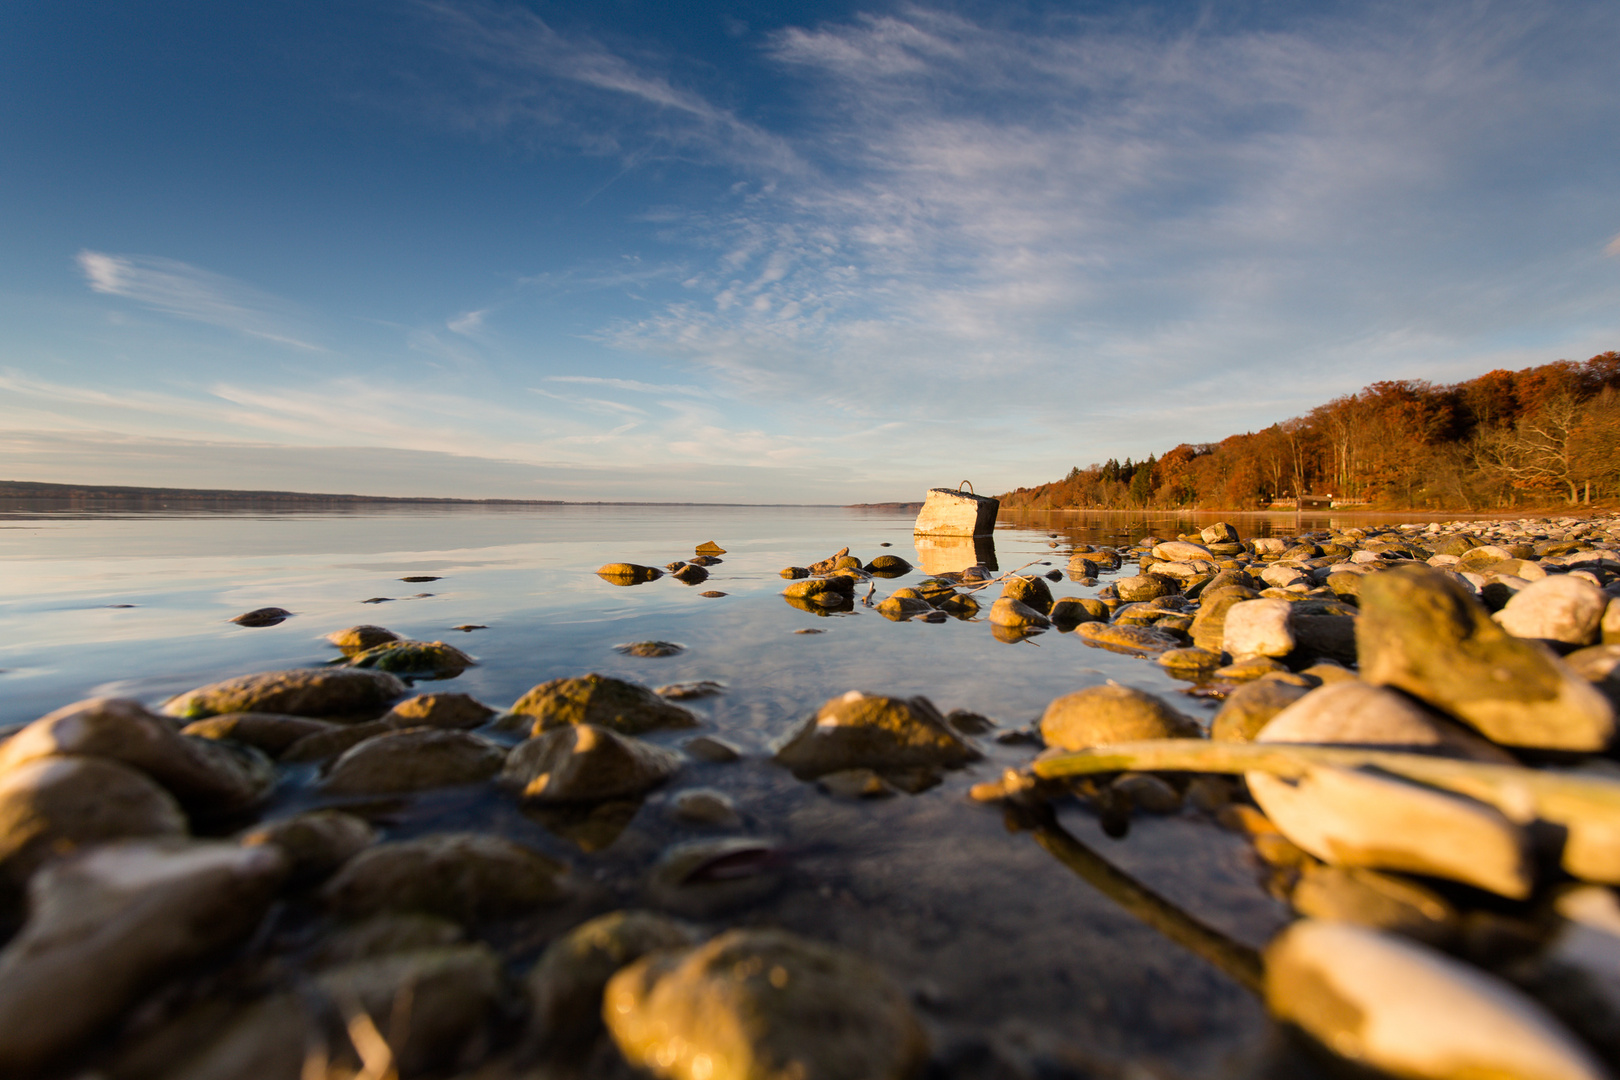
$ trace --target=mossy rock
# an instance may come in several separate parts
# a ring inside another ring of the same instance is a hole
[[[959,767],[979,759],[981,754],[954,731],[927,698],[893,698],[852,691],[826,702],[776,753],[774,759],[801,779],[813,779],[833,772],[862,767],[879,770],[917,766]]]
[[[363,669],[372,668],[400,675],[423,677],[452,677],[477,664],[476,660],[461,650],[444,642],[390,641],[363,651],[350,658],[350,666]]]
[[[511,713],[534,717],[533,732],[537,734],[567,725],[592,724],[623,734],[638,735],[657,730],[695,727],[699,721],[690,711],[668,701],[644,685],[594,673],[581,677],[556,679],[535,686],[513,705]]]

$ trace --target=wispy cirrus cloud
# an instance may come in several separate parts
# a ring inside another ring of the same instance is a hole
[[[164,313],[308,351],[324,351],[323,347],[306,340],[287,302],[230,277],[172,259],[140,255],[115,255],[86,249],[79,252],[75,259],[90,288],[97,293],[125,298]]]
[[[581,376],[568,375],[564,376],[547,376],[545,382],[602,386],[631,392],[649,394],[675,394],[696,397],[709,396],[709,392],[698,386],[671,384],[654,384],[636,380],[612,377]]]

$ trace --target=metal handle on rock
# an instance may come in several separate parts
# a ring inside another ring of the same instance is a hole
[[[976,494],[970,481],[964,480],[959,483],[958,489],[958,493],[961,493],[961,489],[963,485],[967,486],[969,493],[977,495]]]

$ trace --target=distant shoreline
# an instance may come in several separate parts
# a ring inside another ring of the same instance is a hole
[[[478,499],[426,496],[390,496],[251,490],[171,488],[8,481],[0,481],[0,501],[39,500],[78,502],[170,502],[192,504],[215,502],[333,506],[391,505],[514,506],[747,506],[770,507],[811,506],[858,509],[899,508],[909,504],[865,504],[845,508],[832,504],[773,504],[630,500],[559,500],[492,498]]]

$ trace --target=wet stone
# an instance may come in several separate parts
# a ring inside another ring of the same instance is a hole
[[[1202,731],[1197,722],[1155,696],[1133,688],[1112,683],[1088,688],[1057,698],[1049,704],[1040,721],[1041,734],[1048,746],[1066,750],[1080,750],[1138,740],[1201,737]]]
[[[1216,741],[1251,742],[1274,717],[1309,693],[1308,688],[1269,681],[1252,681],[1240,686],[1229,695],[1213,719],[1209,736]]]
[[[1312,690],[1278,714],[1254,737],[1255,741],[1333,745],[1363,745],[1421,751],[1496,764],[1515,764],[1510,755],[1446,718],[1433,713],[1395,691],[1352,680]]]
[[[691,700],[720,695],[725,692],[725,684],[711,680],[694,681],[674,683],[659,687],[654,692],[659,696],[671,701]]]
[[[601,567],[596,571],[597,575],[612,584],[620,586],[628,586],[646,583],[660,578],[664,572],[658,568],[630,563],[611,563]]]
[[[498,837],[472,833],[438,833],[410,840],[390,841],[372,846],[349,860],[321,890],[321,897],[334,911],[353,917],[388,911],[425,912],[468,923],[483,919],[513,916],[566,899],[571,892],[565,864]]]
[[[862,767],[880,770],[918,766],[960,767],[981,757],[977,751],[952,729],[927,698],[894,698],[852,691],[826,702],[776,753],[774,759],[801,779],[813,779],[832,772]]]
[[[1086,644],[1137,655],[1154,655],[1182,647],[1183,642],[1165,631],[1156,628],[1091,622],[1079,624],[1074,631]]]
[[[382,718],[382,722],[399,727],[427,727],[465,730],[482,726],[496,715],[496,711],[467,694],[454,692],[436,692],[414,696],[398,703]]]
[[[1001,596],[1005,599],[1015,601],[1032,609],[1044,617],[1051,610],[1053,598],[1049,587],[1044,579],[1038,576],[1023,577],[1015,575],[1008,579],[1004,585]]]
[[[266,607],[247,612],[232,618],[230,622],[247,627],[263,627],[276,625],[291,617],[293,613],[282,608],[276,607]]]
[[[1189,678],[1199,678],[1208,675],[1221,665],[1221,655],[1195,647],[1173,649],[1160,654],[1157,658],[1158,663],[1176,677]]]
[[[686,917],[705,919],[741,910],[774,894],[784,882],[788,862],[781,852],[768,841],[747,837],[731,837],[687,842],[672,845],[661,856],[647,879],[646,898],[651,905]]]
[[[657,730],[696,727],[698,719],[689,711],[666,700],[640,684],[593,673],[582,677],[553,680],[533,687],[511,708],[514,715],[533,717],[533,730],[536,734],[566,725],[591,724],[611,729],[622,734],[638,735]]]
[[[671,576],[685,585],[691,586],[696,585],[708,580],[710,573],[705,567],[691,563],[687,563],[672,572]]]
[[[723,739],[714,736],[704,735],[685,740],[681,745],[683,751],[695,759],[711,763],[731,763],[740,760],[741,754],[738,748]]]
[[[181,734],[201,738],[229,740],[255,747],[273,758],[278,757],[297,741],[307,736],[336,729],[340,726],[328,722],[302,717],[260,713],[236,713],[217,716],[191,722],[181,729]]]
[[[405,693],[405,686],[398,678],[384,671],[345,669],[296,669],[236,677],[180,694],[165,704],[164,713],[190,720],[227,713],[253,712],[285,714],[319,718],[350,716],[370,712],[374,716]]]
[[[502,748],[490,741],[462,731],[427,728],[405,728],[373,736],[345,751],[331,766],[320,784],[324,791],[336,794],[366,795],[415,791],[482,782],[498,774],[506,757]]]
[[[256,827],[240,835],[239,842],[244,846],[273,845],[287,856],[291,879],[300,884],[322,881],[355,855],[377,841],[377,831],[362,818],[336,810],[317,810],[279,819]]]
[[[849,799],[860,799],[888,797],[898,793],[877,772],[868,768],[855,768],[828,773],[817,779],[817,787],[834,798]]]
[[[1349,923],[1396,934],[1440,946],[1452,940],[1458,932],[1458,914],[1451,904],[1433,890],[1402,877],[1361,869],[1312,864],[1308,865],[1289,897],[1298,914],[1310,918]]]
[[[378,645],[354,655],[348,662],[355,668],[372,668],[396,674],[417,677],[446,678],[455,676],[470,667],[476,666],[477,661],[460,649],[443,642],[392,641]]]
[[[711,788],[690,788],[675,793],[669,800],[668,813],[674,820],[688,824],[713,827],[735,827],[741,824],[741,819],[731,798],[721,791]]]
[[[328,968],[380,956],[460,944],[465,938],[465,931],[458,923],[437,916],[413,912],[384,912],[338,927],[324,938],[311,957],[311,965],[317,969]]]
[[[685,651],[685,647],[679,644],[667,641],[649,640],[615,645],[614,649],[621,654],[644,658],[657,658],[673,656]]]
[[[1070,630],[1082,623],[1089,622],[1107,622],[1109,618],[1108,607],[1100,601],[1090,598],[1068,597],[1060,597],[1053,601],[1049,617],[1054,625],[1065,631]]]
[[[283,764],[293,764],[326,761],[337,757],[365,740],[397,730],[394,724],[379,720],[371,722],[349,725],[333,725],[329,730],[313,733],[296,741],[281,754],[277,761]]]
[[[1004,595],[993,602],[988,620],[997,627],[1006,627],[1025,631],[1050,627],[1051,621],[1039,611],[1017,599]]]
[[[679,756],[672,751],[595,725],[581,724],[559,728],[530,739],[511,750],[501,771],[501,783],[527,801],[546,803],[589,802],[636,797],[662,784],[679,770]]]

